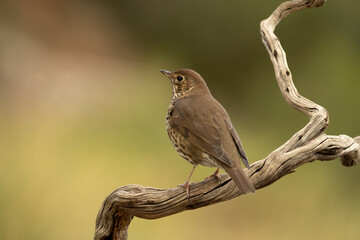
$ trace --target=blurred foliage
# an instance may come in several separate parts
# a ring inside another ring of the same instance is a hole
[[[93,237],[95,217],[102,201],[111,191],[122,185],[134,183],[162,188],[174,187],[185,180],[191,168],[172,148],[165,130],[165,115],[171,96],[170,82],[157,71],[161,68],[172,70],[186,67],[196,69],[206,79],[213,94],[228,110],[245,146],[251,162],[261,159],[285,141],[309,120],[288,106],[282,98],[275,81],[272,65],[260,39],[259,22],[271,13],[280,1],[188,1],[141,0],[123,1],[45,1],[3,0],[0,5],[0,239],[89,239]],[[358,167],[345,168],[337,161],[304,165],[295,173],[260,191],[231,201],[153,221],[134,219],[129,230],[129,239],[187,239],[284,239],[360,239],[360,231],[358,227],[360,193],[355,185],[360,179]],[[285,48],[295,83],[300,93],[327,108],[330,114],[329,134],[359,135],[358,120],[360,116],[358,96],[360,69],[360,23],[359,19],[360,1],[328,1],[324,7],[300,12],[290,16],[279,26],[276,32]],[[199,166],[191,180],[200,181],[214,170]]]

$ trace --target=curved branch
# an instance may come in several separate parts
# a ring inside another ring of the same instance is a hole
[[[310,117],[310,120],[308,124],[283,145],[285,151],[288,151],[300,146],[305,142],[319,135],[326,130],[329,122],[328,114],[325,108],[300,95],[294,85],[291,72],[288,66],[286,58],[286,54],[281,45],[279,40],[274,33],[275,28],[279,22],[293,12],[309,8],[322,6],[326,0],[300,1],[295,0],[282,3],[269,17],[261,22],[260,27],[260,32],[262,36],[262,40],[269,54],[274,67],[275,74],[279,87],[284,98],[291,106]]]
[[[245,172],[256,189],[266,187],[282,177],[290,173],[303,164],[317,160],[333,160],[340,157],[343,166],[353,166],[359,163],[360,157],[360,136],[353,139],[345,135],[335,136],[329,136],[324,133],[329,123],[329,118],[326,109],[319,105],[300,95],[294,85],[291,73],[286,60],[286,55],[279,40],[273,32],[279,22],[291,13],[304,9],[321,6],[326,2],[323,0],[295,0],[282,3],[267,19],[261,21],[260,28],[263,42],[269,54],[274,67],[276,78],[283,97],[290,105],[310,118],[309,123],[281,146],[268,155],[265,159],[253,163]],[[227,174],[221,174],[220,179],[213,178],[191,185],[190,197],[188,198],[184,189],[180,187],[168,189],[160,189],[135,185],[129,185],[118,188],[107,197],[101,207],[96,220],[96,230],[94,239],[127,239],[127,229],[134,216],[147,219],[155,219],[178,213],[186,210],[195,209],[231,199],[240,195],[236,186]]]

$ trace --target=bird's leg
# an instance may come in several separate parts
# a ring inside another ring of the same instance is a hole
[[[220,182],[221,184],[221,178],[219,174],[219,168],[217,168],[217,170],[211,175],[205,178],[205,180],[213,177],[217,178]]]
[[[185,188],[187,195],[188,199],[190,197],[189,192],[190,184],[193,182],[189,182],[190,179],[197,165],[194,165],[192,169],[190,174],[185,183],[177,185],[180,187],[181,187]]]

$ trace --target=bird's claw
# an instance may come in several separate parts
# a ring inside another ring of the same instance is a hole
[[[178,184],[178,187],[181,187],[185,189],[187,197],[190,198],[190,192],[189,194],[190,186],[193,182],[186,181],[186,182],[182,184]]]
[[[219,174],[219,167],[214,173],[209,176],[205,178],[205,180],[209,179],[213,177],[217,178],[220,182],[221,184],[221,178]]]

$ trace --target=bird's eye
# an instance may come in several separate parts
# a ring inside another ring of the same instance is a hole
[[[177,80],[180,81],[184,80],[183,79],[183,76],[177,76]]]

